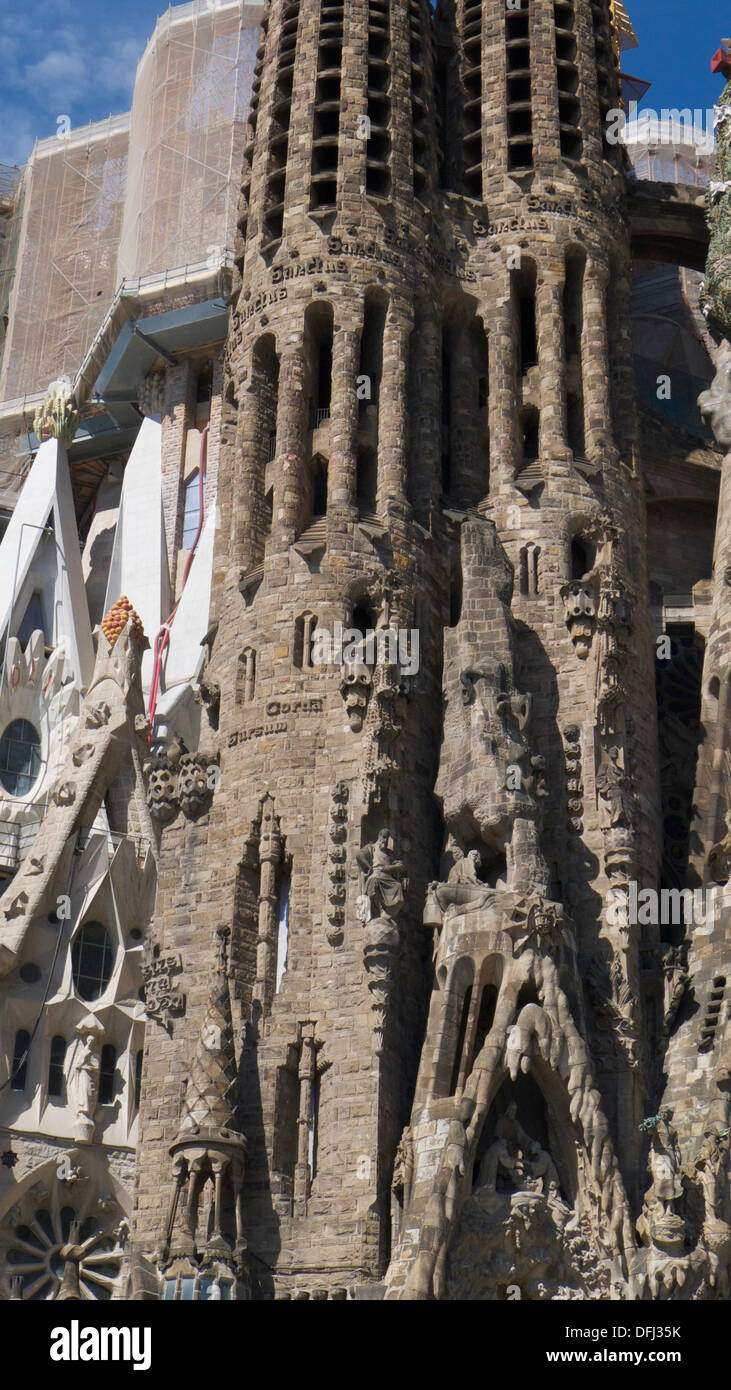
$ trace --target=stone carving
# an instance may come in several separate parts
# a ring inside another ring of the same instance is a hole
[[[565,620],[578,657],[582,660],[586,660],[591,650],[596,623],[596,600],[591,582],[586,580],[571,582],[562,586],[560,594],[564,604]]]
[[[42,441],[55,437],[67,448],[71,445],[79,424],[79,415],[69,382],[60,380],[52,384],[47,395],[37,409],[34,417],[33,428],[38,438]]]
[[[569,725],[564,730],[565,762],[566,762],[569,823],[569,828],[577,834],[581,834],[583,830],[584,788],[582,777],[581,731],[579,725]]]
[[[73,805],[76,798],[76,790],[73,783],[66,781],[61,784],[55,791],[53,795],[53,800],[56,805],[60,807],[67,807]]]
[[[370,908],[368,920],[383,918],[395,921],[403,909],[404,899],[404,890],[407,885],[407,871],[405,866],[397,860],[388,845],[392,837],[389,829],[381,829],[375,843],[364,847],[355,857],[364,877],[363,895],[368,901]]]
[[[348,805],[350,793],[347,783],[341,782],[335,785],[332,794],[330,812],[328,861],[328,874],[331,893],[335,890],[343,897],[330,898],[327,938],[331,945],[341,945],[343,938],[343,931],[345,920],[345,909],[343,904],[345,899],[346,864],[346,851],[344,843],[347,835]]]
[[[147,802],[151,816],[159,825],[164,826],[172,823],[178,814],[179,806],[176,776],[177,765],[168,752],[154,752],[144,763],[143,769],[147,782]]]
[[[528,1135],[519,1120],[517,1103],[512,1099],[496,1125],[496,1138],[487,1148],[480,1162],[477,1187],[492,1192],[496,1190],[498,1175],[502,1174],[511,1190],[538,1192],[553,1199],[560,1198],[558,1174],[550,1154]]]
[[[365,771],[363,779],[364,802],[370,809],[381,803],[395,773],[399,768],[398,742],[402,729],[402,718],[401,707],[406,694],[400,678],[398,667],[392,663],[379,661],[374,672],[373,695],[369,706],[366,725],[368,740],[365,757]]]
[[[79,1143],[91,1143],[95,1134],[95,1118],[98,1101],[102,1043],[104,1036],[104,1027],[94,1015],[89,1015],[76,1026],[78,1042],[74,1058],[70,1070],[68,1085],[69,1101],[74,1113],[74,1135]]]
[[[403,910],[405,890],[408,884],[406,867],[395,858],[389,846],[391,831],[384,829],[379,832],[376,843],[365,847],[355,856],[363,878],[358,914],[364,922],[364,960],[372,1002],[377,1056],[383,1052],[388,1006],[394,982],[394,969],[400,945],[400,934],[397,920]]]
[[[507,886],[517,891],[548,891],[548,870],[539,845],[545,795],[542,764],[529,744],[528,732],[532,708],[532,696],[515,689],[515,630],[509,607],[512,594],[512,573],[491,522],[471,517],[460,527],[463,586],[462,617],[457,625],[444,631],[444,687],[446,700],[440,766],[435,793],[441,799],[446,830],[458,844],[481,839],[490,853],[505,851],[507,863]],[[477,605],[484,614],[477,627],[468,615]]]
[[[444,916],[452,909],[464,913],[482,908],[494,892],[479,876],[482,866],[482,856],[479,850],[473,849],[465,856],[460,855],[450,870],[446,883],[433,882],[429,886],[429,895],[424,917],[425,924],[441,926]]]
[[[84,709],[84,723],[87,728],[92,729],[99,729],[108,723],[111,716],[111,710],[109,705],[104,700],[97,705],[90,705]]]
[[[145,1009],[147,1017],[157,1022],[171,1035],[173,1030],[173,1019],[182,1015],[185,1010],[185,995],[174,987],[173,976],[182,970],[182,958],[175,953],[152,954],[142,968]]]
[[[228,979],[227,948],[229,928],[219,928],[216,933],[216,951],[208,1002],[188,1080],[177,1137],[171,1147],[173,1186],[158,1262],[166,1269],[174,1260],[182,1260],[189,1274],[202,1265],[213,1276],[227,1271],[243,1282],[237,1297],[248,1295],[247,1245],[243,1230],[243,1187],[247,1142],[240,1130],[238,1076]]]
[[[197,819],[210,808],[216,784],[216,778],[211,768],[218,768],[218,755],[208,755],[199,752],[194,754],[183,753],[180,758],[177,785],[177,798],[181,809],[187,819]]]
[[[613,828],[619,826],[629,829],[633,824],[636,807],[635,799],[631,789],[631,780],[620,764],[620,750],[613,745],[606,752],[596,777],[596,784],[601,800],[604,805],[605,824]]]
[[[686,950],[684,946],[673,947],[669,945],[664,951],[662,965],[664,987],[663,992],[663,1032],[667,1038],[671,1031],[690,978],[687,966]]]
[[[663,1107],[657,1115],[645,1120],[640,1127],[650,1136],[648,1167],[651,1178],[651,1184],[645,1195],[642,1214],[638,1222],[637,1230],[644,1243],[655,1245],[668,1253],[676,1253],[683,1249],[685,1238],[685,1223],[675,1210],[675,1204],[682,1195],[681,1166],[676,1131],[671,1127],[672,1110]]]
[[[352,732],[358,732],[362,729],[367,713],[373,682],[370,669],[362,661],[343,664],[340,691],[345,704],[346,714]]]

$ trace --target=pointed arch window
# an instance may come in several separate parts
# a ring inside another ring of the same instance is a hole
[[[188,550],[192,548],[198,531],[201,507],[201,490],[200,473],[197,468],[185,484],[182,548]],[[204,474],[203,481],[203,503],[205,503],[206,480]]]
[[[72,947],[72,971],[74,986],[81,998],[90,1001],[98,999],[103,993],[110,980],[114,962],[114,950],[108,934],[104,926],[97,922],[86,922],[77,934]]]
[[[10,1084],[12,1090],[23,1092],[26,1086],[28,1057],[31,1041],[30,1033],[25,1029],[20,1029],[15,1034]]]
[[[99,1105],[110,1105],[114,1103],[117,1056],[116,1049],[112,1044],[104,1044],[101,1051],[99,1081]]]
[[[52,1037],[49,1054],[48,1083],[48,1097],[63,1099],[65,1091],[65,1062],[67,1047],[65,1038],[59,1035]]]

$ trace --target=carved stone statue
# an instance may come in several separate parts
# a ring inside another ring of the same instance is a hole
[[[558,1200],[560,1196],[560,1184],[557,1170],[550,1155],[536,1140],[529,1144],[526,1165],[528,1180],[531,1188],[539,1191],[549,1199]]]
[[[70,1073],[68,1087],[69,1099],[74,1112],[74,1136],[80,1142],[89,1143],[93,1141],[95,1130],[95,1118],[98,1101],[102,1043],[105,1031],[95,1015],[89,1015],[76,1026],[76,1033],[79,1040]]]
[[[683,947],[668,947],[664,953],[662,965],[664,982],[663,1017],[663,1030],[666,1035],[670,1033],[689,980],[689,976]]]
[[[695,1160],[686,1170],[689,1176],[697,1179],[703,1192],[706,1222],[713,1221],[725,1222],[731,1201],[729,1189],[729,1131],[721,1132],[709,1126],[704,1132],[703,1144]]]
[[[478,1187],[492,1192],[496,1190],[498,1173],[501,1169],[509,1178],[515,1191],[522,1189],[525,1171],[524,1156],[528,1154],[534,1142],[524,1130],[517,1117],[517,1102],[510,1101],[505,1112],[499,1119],[496,1126],[496,1138],[486,1151],[481,1160],[478,1179]]]
[[[408,883],[406,866],[398,861],[388,844],[392,837],[389,829],[385,828],[379,832],[375,844],[364,847],[355,857],[364,876],[363,895],[370,904],[370,919],[385,918],[395,921],[403,909],[405,889]]]
[[[643,1209],[636,1229],[645,1243],[665,1252],[675,1254],[683,1250],[686,1224],[674,1208],[674,1203],[682,1194],[680,1171],[680,1158],[676,1131],[671,1127],[672,1111],[664,1107],[658,1114],[644,1121],[640,1128],[650,1135],[650,1151],[648,1157],[648,1167],[652,1181],[645,1195]]]
[[[607,750],[607,756],[600,767],[596,779],[596,784],[602,801],[607,805],[608,822],[611,827],[628,827],[632,825],[634,805],[630,779],[619,763],[619,749],[615,745]]]
[[[483,863],[480,851],[472,848],[466,856],[458,858],[450,870],[446,883],[433,882],[430,886],[430,892],[436,900],[440,913],[445,913],[450,907],[455,906],[464,911],[478,910],[494,895],[494,890],[478,877]]]

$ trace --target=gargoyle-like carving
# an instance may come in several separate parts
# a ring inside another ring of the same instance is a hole
[[[352,731],[359,732],[362,728],[365,720],[372,688],[372,676],[369,667],[362,662],[354,662],[343,665],[340,689],[345,705],[347,719]]]
[[[560,593],[564,603],[566,624],[578,657],[584,661],[589,655],[596,625],[596,599],[592,583],[588,580],[572,581],[562,586]]]

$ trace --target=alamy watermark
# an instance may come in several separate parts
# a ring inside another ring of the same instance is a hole
[[[659,111],[647,107],[638,114],[638,102],[630,101],[626,110],[618,107],[608,110],[606,114],[606,139],[611,145],[625,142],[628,124],[632,123],[632,139],[646,138],[658,144],[687,143],[711,151],[714,147],[716,130],[731,117],[731,109],[727,106],[714,106],[710,108],[663,108]]]
[[[716,919],[716,908],[720,889],[716,886],[708,888],[686,889],[663,889],[639,888],[635,881],[630,881],[626,888],[611,888],[608,895],[607,918],[609,924],[622,927],[656,925],[713,926]]]
[[[344,629],[340,622],[335,622],[332,631],[321,627],[316,628],[312,635],[311,662],[312,666],[325,665],[343,666],[360,662],[370,667],[379,664],[398,665],[402,676],[412,676],[418,673],[420,662],[419,629],[411,629],[386,627],[374,630],[370,629],[364,633],[357,629]]]

